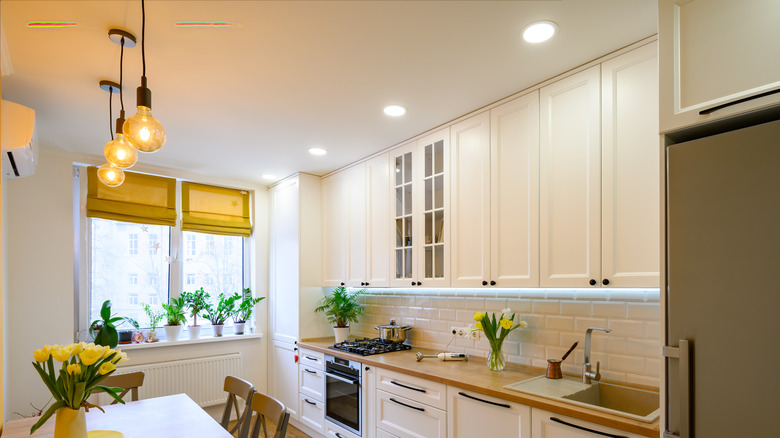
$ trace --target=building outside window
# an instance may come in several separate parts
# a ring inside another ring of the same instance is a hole
[[[134,233],[128,235],[128,240],[129,254],[132,255],[137,255],[138,253],[138,234]]]

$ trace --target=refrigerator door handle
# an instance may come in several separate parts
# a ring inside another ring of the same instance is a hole
[[[676,434],[668,430],[664,430],[663,438],[690,438],[690,399],[691,395],[690,376],[690,356],[689,341],[685,339],[681,339],[678,347],[664,346],[663,351],[664,357],[669,359],[674,358],[678,358],[680,394],[679,406],[680,414],[680,433]]]

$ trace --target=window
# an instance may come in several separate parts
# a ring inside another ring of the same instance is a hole
[[[80,198],[83,238],[77,239],[88,244],[79,251],[82,268],[78,279],[80,297],[79,330],[85,332],[90,322],[97,319],[103,302],[111,299],[113,314],[133,318],[146,327],[149,322],[141,304],[146,303],[161,312],[160,305],[179,295],[182,290],[194,290],[203,286],[215,302],[220,292],[229,295],[241,291],[249,276],[246,245],[251,228],[240,229],[249,220],[233,213],[224,222],[230,222],[234,227],[226,231],[221,223],[219,214],[204,209],[196,189],[208,194],[213,191],[221,196],[238,196],[248,198],[247,192],[192,184],[189,201],[180,203],[189,210],[176,212],[177,185],[185,186],[174,179],[126,172],[126,179],[122,186],[109,189],[98,183],[93,168],[78,167],[74,184],[74,195]]]
[[[138,253],[138,234],[134,233],[130,234],[128,234],[129,250],[129,255],[137,255]]]
[[[190,256],[195,256],[196,254],[196,238],[195,236],[191,234],[186,237],[187,247],[187,255]]]

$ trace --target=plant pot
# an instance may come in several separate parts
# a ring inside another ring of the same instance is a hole
[[[335,341],[337,343],[345,342],[348,338],[349,334],[349,326],[345,327],[334,327]]]
[[[156,342],[158,341],[156,329],[152,330],[149,330],[146,334],[146,342]]]
[[[118,332],[118,343],[121,344],[128,344],[132,342],[132,338],[133,332],[132,330],[121,330],[119,331]]]
[[[245,322],[236,323],[238,322],[234,323],[234,331],[236,335],[243,335],[245,330]]]
[[[63,407],[57,410],[56,415],[54,431],[54,438],[87,438],[85,410],[83,407],[77,409],[73,409],[69,407]]]
[[[176,326],[169,325],[164,326],[167,341],[174,342],[178,340],[179,338],[182,327],[181,325],[174,325]]]
[[[188,331],[189,339],[193,340],[199,338],[201,326],[188,326]]]
[[[216,325],[212,325],[213,335],[216,337],[222,337],[223,335],[224,324],[218,324]]]

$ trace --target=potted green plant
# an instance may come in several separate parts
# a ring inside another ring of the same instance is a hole
[[[142,303],[142,306],[149,320],[150,329],[147,338],[147,342],[155,342],[158,340],[156,334],[156,329],[160,322],[166,316],[166,312],[160,311],[155,312],[149,304]]]
[[[111,314],[111,308],[112,304],[110,300],[103,301],[100,313],[100,318],[93,321],[90,325],[90,331],[93,336],[95,344],[115,348],[119,341],[119,334],[114,323],[121,322],[128,322],[133,325],[137,326],[137,322],[131,318],[118,316]]]
[[[227,297],[221,292],[218,297],[219,299],[218,303],[216,307],[209,302],[202,317],[207,319],[211,322],[214,336],[221,337],[223,333],[224,323],[234,312],[235,302],[237,296],[235,295]]]
[[[163,303],[162,306],[165,311],[165,316],[167,323],[164,327],[166,334],[166,339],[170,342],[178,340],[181,330],[182,324],[186,321],[186,317],[184,311],[185,304],[183,298],[170,298],[170,304]]]
[[[364,308],[358,301],[358,297],[366,292],[364,289],[351,294],[342,286],[333,290],[331,295],[327,295],[318,302],[314,312],[322,312],[326,315],[328,322],[334,325],[334,332],[337,343],[346,341],[349,334],[349,322],[358,322],[358,316],[362,315]]]
[[[234,326],[235,334],[244,334],[246,322],[251,318],[255,305],[266,297],[260,297],[256,298],[252,297],[252,292],[250,288],[245,288],[243,291],[243,295],[237,293],[233,296],[236,301],[240,300],[240,301],[233,314]]]
[[[199,337],[200,327],[197,322],[197,318],[201,311],[202,311],[208,307],[210,295],[202,287],[193,292],[182,292],[181,297],[184,301],[186,308],[188,308],[193,319],[193,325],[187,327],[190,339],[196,339]]]

